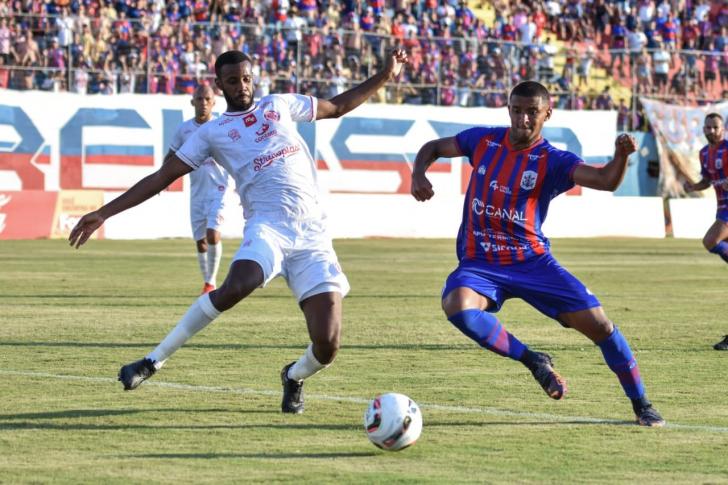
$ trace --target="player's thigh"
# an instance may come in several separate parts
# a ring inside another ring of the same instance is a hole
[[[207,222],[205,206],[205,201],[192,201],[190,204],[190,222],[194,240],[199,241],[206,238],[206,224]]]
[[[474,263],[461,264],[448,277],[442,289],[442,307],[445,314],[449,317],[465,310],[472,309],[494,312],[499,311],[504,301],[511,297],[504,289],[501,280],[502,276],[488,270],[484,267],[480,268]]]
[[[206,222],[206,229],[220,232],[221,228],[224,223],[224,217],[225,201],[224,197],[219,199],[212,199],[207,201],[206,206],[206,212],[205,216]]]
[[[350,291],[350,285],[340,265],[331,240],[323,226],[318,224],[302,228],[296,236],[296,249],[288,252],[285,258],[282,271],[289,287],[300,304],[306,299],[318,294],[331,292],[340,293],[343,298]]]
[[[558,315],[586,310],[600,306],[599,301],[585,285],[560,265],[549,252],[540,256],[521,268],[518,274],[514,273],[508,287],[509,291],[529,304],[545,315],[558,321],[563,325],[568,326],[565,322],[558,319]]]
[[[728,211],[720,211],[716,219],[706,233],[703,239],[703,244],[706,249],[710,250],[722,241],[728,239],[728,227],[727,223],[728,219]]]
[[[264,221],[254,220],[246,221],[244,229],[244,238],[233,259],[233,265],[239,261],[253,261],[259,265],[263,273],[263,280],[259,287],[264,287],[268,282],[281,274],[284,255],[291,247],[291,238],[280,231],[278,227]]]

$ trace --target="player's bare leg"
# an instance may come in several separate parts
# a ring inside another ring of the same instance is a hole
[[[212,322],[223,312],[231,308],[261,285],[264,279],[262,268],[254,261],[241,260],[233,263],[225,283],[219,289],[201,296],[195,301],[172,331],[165,338],[146,358],[122,367],[119,373],[119,379],[124,385],[124,390],[133,390],[160,369],[166,360],[193,336]]]
[[[559,374],[554,371],[551,358],[548,354],[531,351],[510,333],[506,331],[496,317],[487,311],[496,308],[495,302],[471,289],[466,287],[457,287],[448,293],[442,301],[442,307],[449,321],[465,334],[481,346],[498,354],[521,362],[528,368],[547,394],[554,399],[561,399],[567,390],[565,381]]]
[[[606,362],[609,367],[617,376],[627,396],[631,400],[638,424],[645,426],[664,426],[665,422],[661,416],[652,406],[646,397],[637,363],[627,342],[618,329],[608,318],[600,306],[580,311],[558,314],[557,319],[569,327],[577,330],[599,346]]]
[[[282,403],[282,412],[287,413],[303,413],[305,408],[302,390],[303,380],[318,373],[332,363],[339,349],[342,315],[342,294],[337,292],[328,292],[314,295],[302,301],[301,306],[306,320],[311,342],[304,355],[299,360],[284,367],[281,373],[284,392]]]
[[[716,220],[707,231],[702,242],[706,250],[719,256],[726,262],[728,262],[728,235],[728,226],[725,221],[717,218]]]

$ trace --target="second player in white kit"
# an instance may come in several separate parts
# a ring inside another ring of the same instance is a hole
[[[215,67],[215,83],[225,96],[228,110],[217,119],[202,125],[160,169],[99,210],[85,215],[71,232],[68,240],[79,248],[107,218],[144,201],[186,173],[199,169],[208,157],[214,158],[235,180],[246,220],[244,238],[222,286],[199,297],[175,327],[147,357],[122,367],[118,375],[126,390],[133,390],[156,372],[170,356],[195,334],[258,288],[279,275],[284,277],[297,300],[307,323],[311,344],[299,360],[285,366],[281,372],[283,388],[282,411],[286,413],[302,413],[305,408],[302,390],[303,380],[326,368],[334,359],[339,348],[342,313],[342,299],[349,289],[349,284],[340,267],[325,225],[325,218],[317,199],[316,169],[311,155],[293,123],[340,117],[365,102],[379,89],[398,75],[407,58],[403,49],[393,49],[388,55],[384,66],[378,73],[351,89],[329,100],[296,95],[269,95],[254,103],[252,64],[250,57],[240,51],[228,51],[218,57]]]
[[[222,253],[221,227],[224,223],[224,210],[227,203],[233,203],[229,196],[229,174],[209,156],[202,164],[200,169],[190,173],[190,215],[193,237],[197,245],[199,265],[204,281],[203,294],[216,289],[216,278]],[[169,158],[204,124],[216,119],[211,112],[216,102],[212,88],[206,85],[200,85],[195,89],[191,103],[195,109],[195,117],[181,123],[173,136],[165,160]]]

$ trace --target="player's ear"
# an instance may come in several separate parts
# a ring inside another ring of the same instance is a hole
[[[552,110],[551,108],[547,108],[546,113],[546,115],[544,119],[544,122],[549,120],[552,114]]]

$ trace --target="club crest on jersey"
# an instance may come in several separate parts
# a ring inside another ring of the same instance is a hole
[[[722,169],[722,159],[720,151],[719,150],[716,156],[718,157],[715,164],[717,170],[718,169]]]
[[[251,113],[243,118],[244,123],[246,127],[249,127],[253,125],[257,122],[257,119],[253,113]]]
[[[525,171],[522,176],[520,183],[521,187],[526,190],[530,190],[535,187],[538,175],[536,172],[530,171]]]
[[[230,137],[233,142],[238,140],[242,137],[241,136],[238,131],[239,130],[234,129],[228,132],[228,136]]]
[[[263,115],[266,120],[272,122],[279,122],[280,120],[280,114],[277,112],[273,110],[265,110]]]

